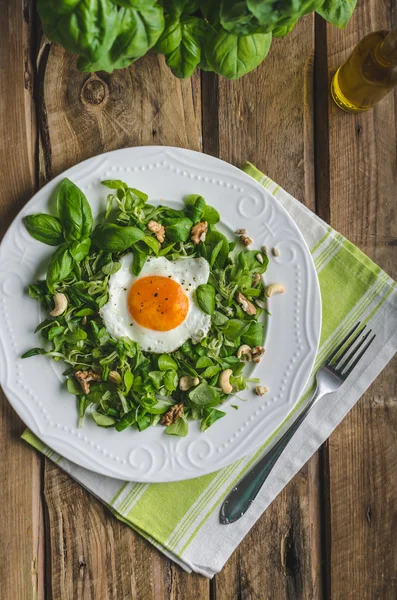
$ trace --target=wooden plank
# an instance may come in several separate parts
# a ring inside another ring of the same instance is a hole
[[[327,540],[328,586],[329,597],[335,598],[368,600],[373,599],[391,600],[397,597],[397,547],[395,541],[395,525],[397,517],[397,398],[396,375],[397,361],[393,360],[330,438],[327,450],[328,458],[328,475],[329,535]],[[372,111],[353,116],[343,113],[330,101],[328,114],[329,122],[329,158],[330,180],[329,207],[322,208],[330,214],[331,224],[359,246],[393,277],[397,278],[397,157],[396,148],[397,126],[397,95],[392,93]],[[368,32],[391,27],[396,5],[386,0],[365,0],[359,2],[354,17],[345,31],[327,26],[328,69],[330,77],[360,39]]]
[[[255,72],[235,82],[219,80],[219,112],[217,116],[219,132],[219,156],[237,165],[249,160],[311,208],[314,208],[313,140],[313,114],[312,105],[314,36],[313,31],[313,17],[309,16],[302,20],[287,38],[275,42],[268,58]],[[275,500],[237,549],[221,573],[216,576],[213,584],[215,600],[232,600],[242,598],[282,598],[314,600],[321,597],[320,522],[319,458],[316,454]]]
[[[1,476],[0,495],[1,517],[0,572],[0,594],[2,598],[35,599],[44,599],[44,573],[43,562],[44,552],[42,507],[40,491],[41,458],[19,439],[25,427],[0,391],[0,452]],[[2,158],[0,164],[1,193],[0,200],[0,238],[2,236],[19,210],[32,194],[35,187],[35,118],[33,98],[32,40],[30,36],[30,24],[33,18],[32,3],[19,1],[1,2],[2,18],[0,25],[0,58],[3,93],[0,102],[0,153]]]
[[[109,75],[105,74],[89,75],[77,72],[74,60],[60,48],[43,43],[39,68],[41,84],[40,104],[41,156],[40,176],[42,183],[72,165],[93,155],[121,147],[153,144],[183,146],[196,150],[201,149],[201,119],[200,82],[198,76],[182,82],[173,77],[161,58],[148,56],[129,69]],[[196,575],[188,576],[124,524],[120,523],[97,501],[55,466],[47,461],[45,469],[45,498],[48,511],[47,536],[50,553],[48,585],[53,597],[68,600],[114,600],[134,598],[147,600],[209,598],[209,582]]]

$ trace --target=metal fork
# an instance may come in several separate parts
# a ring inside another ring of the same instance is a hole
[[[359,340],[367,326],[360,327],[360,321],[353,328],[319,370],[316,375],[316,389],[314,395],[287,430],[277,442],[269,451],[239,483],[234,487],[225,500],[220,510],[220,523],[225,524],[230,524],[241,518],[250,507],[282,453],[314,405],[323,397],[338,390],[353,370],[375,338],[375,333],[367,342],[372,330],[367,331]]]

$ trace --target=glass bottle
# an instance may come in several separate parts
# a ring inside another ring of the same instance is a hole
[[[336,104],[342,109],[348,112],[358,112],[370,109],[392,90],[397,84],[397,26],[390,31],[379,31],[371,33],[362,39],[355,48],[351,55],[335,74],[331,84],[331,94]]]

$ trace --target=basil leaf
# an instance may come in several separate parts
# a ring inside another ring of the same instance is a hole
[[[33,348],[25,353],[20,357],[23,359],[28,358],[39,355],[46,354],[46,352],[44,349],[40,348]]]
[[[196,363],[196,367],[197,369],[209,367],[213,365],[213,363],[211,359],[209,357],[205,356],[201,356],[197,361]]]
[[[149,249],[153,251],[155,255],[158,255],[159,251],[159,243],[155,237],[152,237],[148,235],[144,237],[143,236],[141,243],[144,243]]]
[[[65,328],[62,326],[55,326],[57,327],[53,327],[47,331],[47,339],[51,342],[54,338],[63,333]]]
[[[172,369],[166,371],[164,377],[164,385],[167,391],[169,392],[173,392],[177,388],[178,384],[178,375],[176,370]]]
[[[345,27],[349,21],[356,6],[357,0],[325,0],[321,7],[316,10],[318,14],[331,23],[341,28]]]
[[[136,422],[136,410],[135,408],[124,414],[124,415],[116,425],[115,428],[118,432],[120,432],[124,430]]]
[[[209,36],[206,40],[205,52],[207,61],[213,71],[230,79],[236,79],[256,68],[265,58],[270,48],[272,38],[271,34],[257,33],[250,35],[239,36],[229,33],[224,29],[215,35]]]
[[[196,405],[201,406],[214,406],[219,404],[220,400],[219,395],[216,390],[205,382],[201,382],[198,386],[193,388],[188,394],[190,402]]]
[[[219,365],[212,365],[214,366],[209,366],[201,373],[200,377],[205,378],[203,379],[208,379],[219,373],[221,369]]]
[[[188,431],[188,423],[186,418],[183,414],[175,423],[167,427],[166,428],[165,433],[169,435],[175,435],[180,437],[184,437],[187,435]]]
[[[136,227],[130,226],[123,227],[112,223],[106,223],[95,228],[92,238],[96,247],[104,251],[113,253],[122,252],[128,249],[138,241],[145,237],[144,232]]]
[[[59,188],[57,195],[57,205],[59,217],[62,223],[64,232],[64,236],[67,241],[81,240],[90,236],[93,225],[93,220],[90,206],[83,192],[69,179],[65,178]]]
[[[162,7],[156,4],[152,6],[145,6],[143,10],[129,9],[120,12],[121,16],[116,39],[110,51],[110,56],[115,63],[120,59],[127,57],[132,60],[143,56],[149,49],[153,47],[159,38],[164,28],[164,15]]]
[[[208,222],[209,224],[213,225],[217,224],[220,220],[220,216],[218,211],[214,208],[210,206],[207,205],[204,211],[203,218],[203,220]]]
[[[212,316],[212,323],[216,326],[222,326],[226,324],[228,320],[228,317],[225,315],[217,311],[216,310]]]
[[[160,371],[166,371],[171,369],[177,371],[178,367],[176,362],[175,362],[173,358],[166,354],[163,354],[158,357],[158,367]]]
[[[111,275],[119,271],[121,267],[121,262],[117,261],[114,262],[112,261],[103,266],[102,268],[102,272],[106,275]]]
[[[150,414],[140,414],[137,416],[137,420],[136,420],[139,431],[142,431],[148,428],[151,424],[151,418]]]
[[[81,241],[77,241],[73,242],[70,246],[70,253],[73,258],[76,262],[81,262],[88,254],[91,246],[91,242],[90,238],[86,238]]]
[[[209,256],[211,256],[212,252],[219,242],[223,242],[221,248],[217,253],[217,257],[214,261],[214,267],[222,269],[223,268],[229,253],[229,244],[227,238],[221,233],[217,231],[211,231],[207,233],[204,245],[207,251]]]
[[[153,382],[154,387],[157,391],[162,387],[164,378],[164,373],[161,371],[150,371],[148,375],[149,379]]]
[[[224,335],[228,340],[233,341],[237,340],[248,328],[251,322],[249,321],[245,321],[237,319],[229,319],[228,321],[222,330]]]
[[[218,420],[224,417],[226,414],[225,412],[215,409],[213,409],[209,411],[205,410],[206,416],[202,419],[201,423],[200,428],[203,433],[205,431]]]
[[[191,217],[194,224],[195,224],[201,221],[203,217],[206,206],[205,200],[202,196],[198,196],[192,209],[191,213]]]
[[[206,27],[205,21],[195,16],[182,15],[178,26],[174,19],[170,25],[170,30],[173,34],[165,38],[170,51],[166,54],[166,60],[168,65],[176,76],[180,78],[190,77],[200,62],[201,56],[201,45],[200,41]],[[167,45],[163,43],[163,48]]]
[[[190,194],[184,198],[184,202],[185,206],[189,208],[193,208],[196,202],[201,196],[197,194]]]
[[[87,334],[84,330],[80,329],[75,330],[77,331],[70,331],[65,334],[65,339],[67,343],[71,343],[72,344],[86,339],[87,338]]]
[[[223,245],[223,241],[219,241],[213,249],[211,253],[210,261],[210,266],[213,267],[216,260],[218,256],[222,249]]]
[[[88,308],[84,308],[75,313],[75,316],[78,317],[91,316],[95,314],[95,311],[92,309]]]
[[[170,218],[164,219],[166,238],[172,242],[186,242],[189,238],[191,229],[193,224],[190,218],[185,217],[183,218]]]
[[[164,29],[154,49],[156,52],[167,55],[174,51],[180,44],[182,40],[182,29],[180,20],[179,15],[175,16],[171,14],[165,15],[165,20]]]
[[[129,370],[126,370],[123,377],[124,389],[124,394],[128,394],[132,386],[134,380],[134,376],[132,372],[128,369]]]
[[[57,246],[63,243],[64,241],[62,225],[60,219],[46,214],[36,214],[32,215],[24,216],[23,220],[25,227],[32,237],[41,242],[53,246]]]
[[[242,343],[252,347],[258,346],[262,346],[263,342],[263,325],[257,322],[252,321],[250,324],[248,329],[242,334],[241,339]]]
[[[205,313],[211,315],[215,312],[215,298],[216,292],[214,287],[210,284],[202,284],[197,287],[196,292],[196,296],[197,302],[201,310]]]
[[[118,32],[119,16],[119,8],[110,0],[39,0],[38,9],[43,25],[44,32],[50,40],[61,45],[71,53],[82,55],[91,61],[97,61],[109,50]]]
[[[83,394],[82,388],[75,378],[76,377],[69,377],[66,384],[68,392],[74,395],[75,395],[79,396]]]
[[[269,258],[264,253],[253,250],[254,251],[243,251],[238,254],[236,264],[237,262],[237,272],[242,271],[248,271],[249,277],[252,280],[252,274],[258,273],[262,274],[266,271],[269,262]],[[257,256],[260,255],[263,262],[258,261]]]
[[[147,259],[147,255],[143,253],[136,249],[134,249],[133,256],[133,261],[131,270],[134,275],[139,275],[145,264]]]
[[[95,411],[92,411],[92,416],[95,422],[98,426],[106,428],[115,426],[116,421],[114,418]]]
[[[128,185],[120,180],[104,180],[100,182],[102,183],[101,184],[110,189],[119,190],[126,192],[128,189]]]
[[[163,414],[168,411],[170,407],[174,404],[172,400],[162,397],[164,398],[159,398],[156,403],[151,406],[152,407],[145,409],[151,414]]]
[[[68,243],[64,243],[59,247],[51,257],[47,271],[46,279],[48,288],[51,292],[54,291],[55,284],[60,282],[67,278],[73,270],[74,262],[70,252]]]

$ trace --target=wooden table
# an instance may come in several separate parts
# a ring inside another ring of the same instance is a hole
[[[126,70],[112,74],[87,75],[77,72],[73,59],[60,48],[40,39],[37,18],[31,0],[1,0],[0,53],[2,88],[0,104],[1,150],[0,230],[3,234],[21,207],[41,185],[71,165],[101,152],[127,146],[165,144],[201,150],[240,166],[247,158],[365,251],[392,276],[397,277],[397,95],[391,93],[375,110],[356,116],[344,114],[333,105],[328,94],[330,77],[360,38],[369,31],[390,27],[397,11],[396,0],[361,0],[350,25],[343,32],[308,15],[285,40],[275,42],[267,60],[254,72],[233,83],[202,72],[183,82],[173,77],[161,59],[150,55]],[[5,600],[109,600],[258,600],[340,600],[394,600],[397,596],[397,361],[392,361],[327,442],[276,499],[213,581],[185,573],[126,526],[118,522],[104,507],[55,466],[18,439],[24,426],[2,396],[0,432],[1,471],[0,496],[0,599]]]

